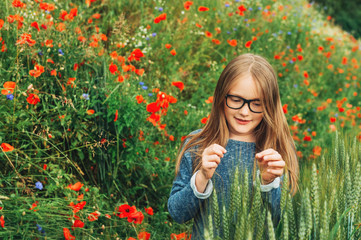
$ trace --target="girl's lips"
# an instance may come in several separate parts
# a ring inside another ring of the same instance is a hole
[[[245,125],[251,122],[250,120],[244,120],[236,118],[235,118],[237,122],[238,123],[242,125]]]

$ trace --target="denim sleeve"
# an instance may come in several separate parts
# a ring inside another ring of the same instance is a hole
[[[181,160],[180,169],[173,183],[172,189],[168,201],[168,210],[171,216],[175,221],[179,223],[183,223],[188,221],[195,217],[199,211],[202,200],[196,197],[190,184],[192,175],[192,161],[190,152],[185,152]]]

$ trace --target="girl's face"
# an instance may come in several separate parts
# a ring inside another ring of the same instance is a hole
[[[249,105],[252,110],[258,112],[263,110],[260,106],[260,96],[257,90],[256,84],[251,75],[247,75],[236,80],[231,86],[230,91],[226,94],[237,96],[242,98],[232,97],[227,97],[227,98],[224,104],[224,110],[227,123],[229,131],[229,137],[232,139],[247,142],[255,142],[254,130],[259,124],[263,118],[263,113],[255,113],[250,110]],[[253,101],[249,104],[245,103],[242,108],[238,109],[233,109],[227,106],[235,107],[239,107],[243,100],[241,98],[248,100],[254,100],[258,99],[259,101]]]

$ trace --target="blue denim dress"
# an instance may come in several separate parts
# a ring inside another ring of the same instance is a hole
[[[192,239],[204,239],[204,220],[208,218],[208,213],[207,211],[209,202],[208,199],[200,199],[195,195],[191,186],[191,178],[193,174],[192,163],[192,152],[186,151],[181,160],[180,169],[174,181],[168,202],[168,210],[172,218],[179,223],[184,223],[194,218],[192,233]],[[219,204],[225,203],[225,206],[229,206],[231,181],[233,177],[233,171],[237,166],[244,171],[247,169],[249,176],[249,189],[252,189],[253,175],[252,176],[255,159],[255,143],[249,142],[245,142],[229,139],[226,147],[226,151],[211,180],[217,192],[218,200]],[[261,195],[264,202],[267,202],[271,210],[272,217],[274,224],[278,224],[280,217],[280,205],[281,187],[277,187],[268,192],[263,192]],[[200,130],[192,132],[192,134],[199,132]]]

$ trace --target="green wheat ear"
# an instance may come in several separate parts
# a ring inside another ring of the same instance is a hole
[[[282,183],[281,198],[280,202],[281,214],[281,218],[284,213],[286,204],[286,203],[288,192],[288,173],[285,173],[283,179]]]
[[[320,228],[320,240],[327,240],[327,239],[329,235],[329,214],[327,206],[327,201],[324,201],[324,204],[322,218]]]
[[[226,240],[230,239],[229,224],[227,214],[227,212],[224,204],[223,203],[222,213],[223,229],[223,239]]]
[[[255,185],[253,189],[253,197],[251,210],[250,215],[251,220],[251,224],[249,227],[255,230],[256,230],[257,226],[256,222],[257,223],[260,220],[261,214],[262,201],[261,197],[260,188],[260,178],[256,177]]]
[[[315,229],[316,233],[319,225],[319,211],[320,207],[319,192],[319,186],[318,181],[317,168],[315,163],[314,162],[312,166],[311,183],[311,199],[312,211],[314,222]]]
[[[259,240],[265,239],[263,237],[263,235],[265,226],[266,210],[262,208],[260,213],[259,214],[257,222],[257,231],[256,238],[254,239]],[[273,229],[273,224],[272,227]]]
[[[288,215],[288,211],[285,211],[282,217],[283,221],[283,230],[282,235],[283,233],[283,238],[281,239],[285,240],[288,240],[289,238],[289,226]],[[290,204],[288,201],[287,205]]]
[[[287,209],[287,213],[289,221],[288,221],[290,232],[290,236],[297,236],[297,228],[296,224],[294,211],[293,206],[293,200],[290,194],[288,194]]]
[[[274,229],[273,225],[270,211],[267,211],[267,222],[268,230],[269,240],[276,240]]]
[[[248,210],[249,212],[249,178],[248,171],[246,170],[243,177],[242,184],[243,182],[242,195],[242,207],[240,215],[241,234],[243,235],[243,238],[247,238],[248,229],[249,219]]]
[[[215,227],[215,231],[216,237],[219,232],[220,228],[220,215],[218,199],[216,189],[214,188],[212,196],[212,211]]]

